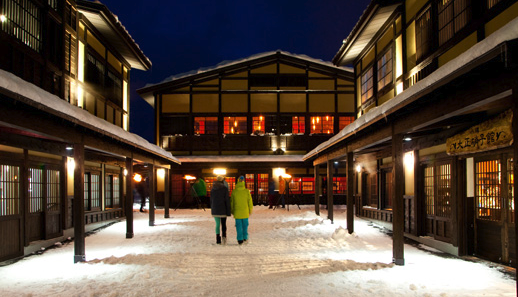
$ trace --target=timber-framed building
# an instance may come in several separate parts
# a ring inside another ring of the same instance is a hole
[[[150,180],[150,200],[153,204],[157,193],[167,191],[168,184],[164,182],[169,168],[180,162],[169,153],[129,132],[129,81],[131,69],[148,70],[151,63],[113,13],[100,2],[65,0],[44,1],[36,0],[1,0],[0,14],[0,261],[16,258],[74,236],[75,251],[74,262],[85,261],[85,232],[126,216],[128,223],[126,237],[133,237],[132,218],[133,167],[139,165]],[[154,208],[150,208],[150,225],[154,220]]]
[[[495,0],[457,0],[439,1],[429,0],[383,1],[373,0],[332,61],[337,65],[352,65],[354,69],[357,120],[331,139],[305,155],[304,160],[313,162],[316,175],[322,168],[330,168],[336,160],[345,162],[349,185],[356,182],[358,186],[347,188],[347,198],[348,212],[349,233],[354,231],[353,214],[371,219],[392,229],[394,237],[394,260],[396,264],[404,264],[403,237],[407,237],[456,255],[471,255],[512,266],[516,266],[516,203],[514,193],[514,178],[517,172],[515,158],[518,148],[513,135],[517,134],[518,70],[518,5],[517,1]],[[328,203],[333,206],[332,192],[328,192]],[[328,170],[327,179],[332,178],[333,170]]]
[[[225,169],[227,180],[232,187],[236,178],[241,175],[246,176],[246,182],[256,204],[267,204],[268,181],[273,176],[279,190],[278,176],[286,173],[291,175],[290,191],[297,197],[299,203],[312,202],[315,186],[311,164],[302,161],[303,155],[322,142],[327,140],[353,121],[357,112],[354,102],[354,88],[352,70],[305,56],[281,51],[272,51],[211,67],[173,76],[160,83],[147,86],[136,91],[155,108],[157,121],[156,125],[157,145],[175,155],[185,165],[172,171],[172,194],[175,203],[185,195],[182,179],[185,173],[204,178],[210,187],[217,174],[214,170]],[[336,167],[334,192],[340,197],[345,193],[345,173]]]

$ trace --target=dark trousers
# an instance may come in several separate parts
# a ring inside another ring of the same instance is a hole
[[[220,234],[220,225],[221,227],[221,233],[222,237],[226,237],[227,226],[226,225],[227,218],[225,217],[214,217],[214,218],[216,222],[216,234]]]

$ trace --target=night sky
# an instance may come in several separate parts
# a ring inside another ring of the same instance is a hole
[[[172,75],[186,72],[203,67],[213,66],[223,61],[241,59],[258,53],[281,50],[296,54],[301,54],[326,61],[331,61],[342,43],[359,19],[370,0],[211,0],[190,0],[186,1],[168,0],[101,0],[119,19],[152,63],[152,68],[148,71],[132,70],[131,78],[130,130],[154,143],[153,109],[134,91],[150,83],[157,83]]]

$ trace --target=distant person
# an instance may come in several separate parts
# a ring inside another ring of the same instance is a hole
[[[207,201],[208,201],[207,196],[206,183],[201,177],[196,180],[192,187],[198,197],[199,197],[200,201],[208,204]]]
[[[253,203],[251,195],[249,190],[245,186],[244,176],[239,176],[235,189],[232,191],[230,200],[231,208],[231,212],[234,217],[236,226],[237,240],[240,245],[247,241],[249,238],[248,233],[249,217],[252,212],[253,208]]]
[[[227,229],[226,225],[227,217],[231,215],[231,206],[228,192],[228,188],[223,184],[224,178],[221,176],[217,176],[217,180],[213,184],[210,194],[211,213],[215,220],[216,224],[216,243],[226,245],[227,240],[226,233]]]
[[[146,180],[142,180],[136,184],[136,189],[138,193],[141,198],[141,201],[140,212],[144,212],[145,204],[146,206],[147,189],[146,184]]]

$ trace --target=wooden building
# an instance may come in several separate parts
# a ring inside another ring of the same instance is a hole
[[[278,176],[287,173],[291,175],[290,189],[298,203],[313,202],[315,187],[311,164],[302,160],[303,155],[320,143],[327,140],[354,120],[357,112],[354,102],[354,86],[351,68],[337,67],[328,62],[280,51],[258,54],[241,60],[223,63],[219,65],[171,77],[160,83],[148,86],[137,91],[143,98],[155,108],[157,121],[156,125],[157,145],[177,156],[183,165],[172,172],[174,202],[178,202],[186,192],[181,178],[186,174],[202,177],[207,181],[209,188],[216,177],[215,169],[225,169],[228,182],[232,185],[236,178],[241,175],[245,176],[247,187],[252,191],[254,203],[267,204],[268,182],[272,175],[278,183]],[[343,195],[345,187],[345,173],[336,169],[334,194]]]
[[[140,165],[151,179],[150,199],[153,204],[158,191],[168,191],[168,184],[164,183],[170,167],[180,162],[170,154],[129,131],[129,101],[128,94],[131,68],[146,70],[151,67],[151,63],[115,16],[100,2],[65,0],[44,1],[36,0],[2,0],[0,10],[0,261],[12,259],[38,250],[68,237],[74,237],[75,249],[74,262],[85,261],[84,232],[126,217],[128,224],[126,237],[133,237],[132,213],[133,165]],[[154,219],[153,207],[150,216],[150,225]]]
[[[357,120],[328,141],[323,143],[304,156],[304,161],[312,161],[316,171],[329,167],[337,160],[345,160],[349,185],[357,182],[357,187],[347,189],[347,205],[356,205],[348,208],[349,233],[354,231],[353,211],[359,216],[369,218],[394,230],[394,262],[404,264],[403,236],[456,255],[471,255],[516,267],[516,219],[514,193],[514,176],[517,170],[514,160],[518,147],[512,135],[517,133],[518,71],[518,2],[502,0],[448,0],[444,1],[424,0],[386,1],[372,0],[332,61],[337,65],[353,65],[354,73]],[[329,194],[328,198],[331,204],[334,198]],[[333,177],[330,169],[328,179]]]

